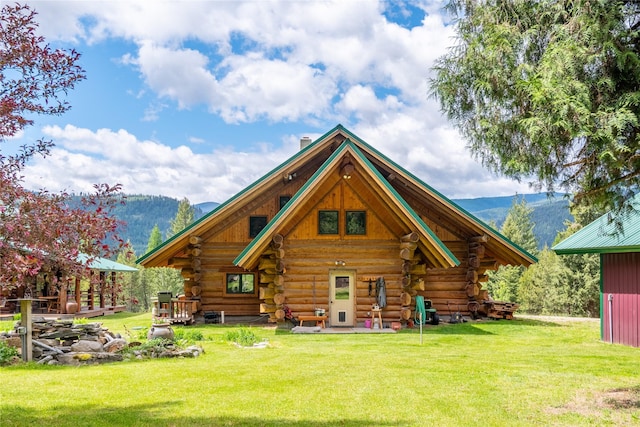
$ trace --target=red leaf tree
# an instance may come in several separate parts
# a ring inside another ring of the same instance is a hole
[[[96,184],[93,193],[83,196],[79,205],[67,192],[53,194],[44,189],[34,191],[24,188],[23,168],[32,157],[49,155],[54,142],[41,139],[21,147],[17,154],[5,155],[0,151],[0,291],[7,291],[14,287],[29,285],[35,276],[42,272],[49,272],[51,279],[66,276],[86,277],[88,266],[99,256],[108,257],[123,245],[116,231],[120,225],[111,213],[118,203],[124,203],[120,185]],[[33,118],[39,115],[61,115],[71,107],[63,98],[77,83],[85,78],[84,70],[77,64],[80,56],[76,51],[53,50],[37,32],[36,13],[28,5],[4,5],[0,11],[0,143],[6,143],[8,139],[34,123]]]

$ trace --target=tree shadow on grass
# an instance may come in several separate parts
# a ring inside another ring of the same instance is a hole
[[[564,325],[560,322],[556,322],[547,320],[527,319],[517,318],[513,320],[508,320],[502,321],[498,320],[495,322],[515,322],[519,325],[529,326],[546,327],[557,327],[566,326],[566,324]]]
[[[171,414],[172,407],[185,405],[181,401],[163,400],[154,404],[142,405],[117,406],[106,403],[97,403],[93,405],[81,404],[53,408],[49,411],[45,409],[35,411],[31,408],[15,405],[0,404],[0,414],[3,427],[7,427],[31,425],[82,426],[98,427],[103,426],[152,426],[156,427],[171,426],[285,426],[308,426],[327,427],[337,425],[358,427],[375,425],[384,426],[409,425],[409,421],[395,420],[391,422],[381,422],[377,419],[330,419],[322,421],[308,419],[304,420],[291,420],[274,416],[270,418],[252,416],[250,407],[245,408],[246,415],[230,416],[216,414],[215,402],[211,402],[210,415],[197,415],[189,416]]]
[[[437,326],[429,327],[425,330],[425,333],[437,335],[494,335],[492,332],[479,328],[474,323],[466,322],[465,323],[451,324],[441,324]]]

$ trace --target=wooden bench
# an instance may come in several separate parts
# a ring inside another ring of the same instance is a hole
[[[326,327],[325,322],[327,318],[327,316],[326,315],[322,316],[308,315],[299,315],[298,318],[300,322],[300,326],[303,326],[303,322],[306,321],[314,321],[316,322],[316,326],[321,326],[319,327],[324,328]]]

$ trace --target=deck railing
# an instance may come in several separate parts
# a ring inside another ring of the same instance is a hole
[[[160,307],[157,300],[153,302],[154,306],[155,317],[162,320],[166,320],[172,323],[192,323],[194,318],[194,312],[197,311],[196,305],[196,301],[183,299],[171,299],[170,303],[162,303]]]

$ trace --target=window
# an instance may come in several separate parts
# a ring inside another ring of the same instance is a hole
[[[252,273],[227,273],[226,280],[226,284],[225,295],[255,295],[255,275]]]
[[[347,235],[362,235],[366,234],[366,211],[347,211],[345,225],[346,223],[346,231],[345,229]]]
[[[282,195],[280,196],[279,197],[279,209],[282,209],[291,198],[291,196],[287,195]]]
[[[267,224],[267,216],[251,216],[249,224],[249,237],[252,238],[256,237],[260,232]]]
[[[319,234],[338,234],[339,230],[338,211],[334,210],[329,211],[327,210],[323,210],[318,212],[318,230]]]

